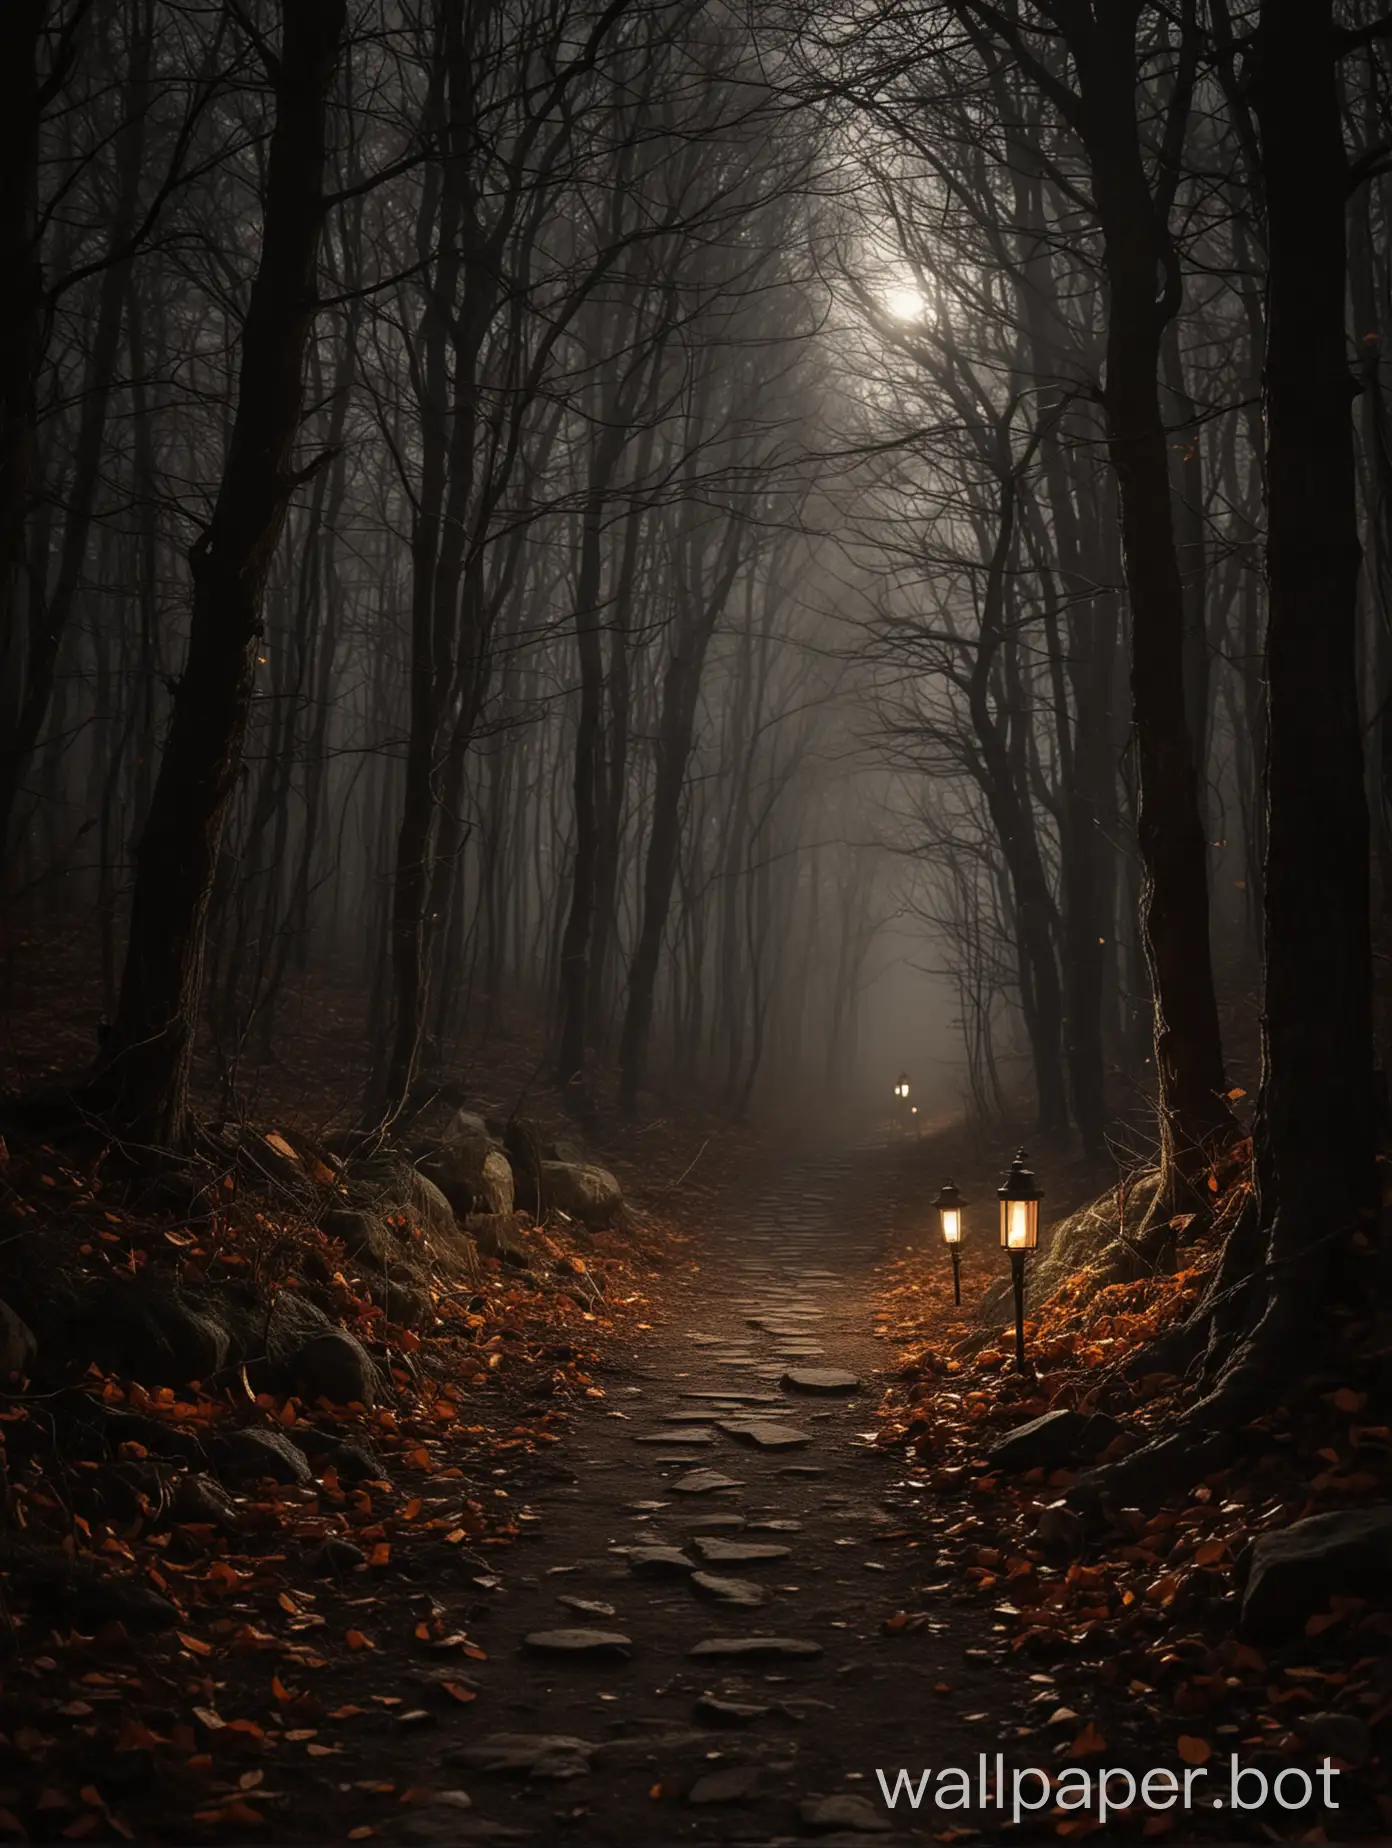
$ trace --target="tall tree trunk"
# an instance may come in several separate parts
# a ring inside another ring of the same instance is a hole
[[[1180,305],[1180,284],[1162,202],[1153,194],[1140,143],[1136,113],[1136,2],[1128,2],[1100,12],[1074,39],[1082,103],[1081,120],[1104,237],[1104,267],[1109,293],[1104,402],[1111,458],[1119,486],[1124,569],[1132,615],[1131,693],[1138,776],[1137,838],[1144,869],[1143,922],[1155,1007],[1155,1051],[1163,1164],[1170,1181],[1204,1167],[1216,1145],[1236,1132],[1226,1085],[1210,953],[1206,846],[1185,702],[1185,605],[1176,552],[1167,438],[1157,393],[1160,346],[1166,322]]]
[[[31,627],[20,712],[5,749],[0,750],[0,848],[8,838],[16,800],[46,721],[60,649],[81,583],[101,475],[108,409],[114,386],[130,260],[122,257],[135,229],[145,149],[153,23],[148,14],[131,20],[130,67],[122,99],[123,124],[117,146],[116,200],[109,234],[107,262],[98,287],[91,349],[86,371],[56,580],[51,595],[37,603],[40,620]]]
[[[35,469],[38,370],[42,348],[44,282],[37,239],[36,178],[42,99],[38,62],[40,40],[47,10],[46,0],[11,0],[0,8],[0,254],[6,273],[0,293],[0,722],[0,735],[8,742],[17,738],[21,711],[20,691],[28,676],[22,618],[25,534]],[[17,783],[17,770],[6,748],[6,783]]]
[[[579,1082],[583,1076],[589,1035],[586,1006],[589,992],[589,961],[599,853],[599,807],[598,774],[603,724],[604,673],[600,597],[603,566],[604,486],[607,476],[596,453],[590,489],[582,520],[575,598],[575,628],[580,675],[580,697],[573,770],[575,833],[570,902],[560,953],[560,1021],[557,1079],[563,1085]]]
[[[1268,217],[1267,336],[1263,387],[1267,438],[1267,851],[1264,876],[1265,956],[1262,1081],[1257,1132],[1262,1221],[1269,1226],[1273,1308],[1309,1313],[1328,1261],[1330,1238],[1372,1202],[1375,1135],[1372,1070],[1369,836],[1357,683],[1357,603],[1360,563],[1351,408],[1353,393],[1345,330],[1347,176],[1332,46],[1333,0],[1262,0],[1256,93]]]
[[[267,160],[260,256],[241,336],[237,404],[222,478],[209,525],[190,550],[193,602],[188,655],[173,705],[169,734],[139,847],[128,945],[118,1008],[98,1076],[97,1097],[120,1132],[145,1144],[179,1148],[191,1131],[190,1076],[201,994],[207,917],[225,815],[238,773],[254,685],[266,577],[298,480],[292,454],[302,415],[305,357],[316,314],[316,266],[322,222],[327,97],[345,22],[346,0],[281,0],[281,47],[272,69],[276,115]]]

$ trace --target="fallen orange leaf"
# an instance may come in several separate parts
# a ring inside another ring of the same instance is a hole
[[[1079,1757],[1098,1753],[1106,1748],[1106,1740],[1093,1723],[1088,1722],[1074,1740],[1070,1749],[1070,1756]]]

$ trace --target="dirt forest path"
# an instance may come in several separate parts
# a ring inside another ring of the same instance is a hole
[[[710,1230],[691,1280],[668,1300],[662,1323],[614,1352],[600,1382],[605,1394],[526,1488],[525,1537],[497,1566],[498,1585],[466,1616],[490,1659],[473,1673],[480,1694],[455,1725],[418,1735],[386,1777],[459,1795],[383,1817],[380,1832],[416,1841],[740,1842],[925,1838],[968,1816],[886,1814],[875,1767],[970,1764],[998,1738],[999,1668],[979,1646],[987,1623],[947,1601],[910,1637],[884,1633],[883,1621],[935,1577],[926,1492],[898,1459],[870,1447],[875,1372],[890,1356],[873,1335],[873,1270],[882,1253],[896,1168],[883,1143],[792,1160],[763,1192]],[[864,1382],[854,1392],[820,1371]],[[783,1376],[811,1369],[800,1391]]]

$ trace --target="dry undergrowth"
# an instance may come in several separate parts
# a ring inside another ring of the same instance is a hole
[[[1009,1429],[1057,1407],[1111,1413],[1126,1429],[1097,1459],[1125,1453],[1173,1425],[1197,1389],[1195,1381],[1144,1368],[1144,1346],[1180,1321],[1197,1301],[1249,1186],[1239,1178],[1216,1195],[1212,1220],[1173,1272],[1106,1284],[1084,1265],[1030,1313],[1026,1331],[1038,1378],[1013,1371],[1013,1327],[992,1340],[972,1314],[993,1280],[967,1274],[962,1309],[954,1309],[947,1256],[904,1258],[887,1269],[880,1308],[883,1330],[903,1348],[881,1408],[881,1444],[903,1452],[913,1481],[934,1490],[935,1581],[913,1607],[888,1614],[886,1633],[908,1635],[929,1623],[938,1597],[958,1597],[990,1611],[1002,1661],[1028,1669],[1043,1688],[1014,1734],[1022,1751],[1065,1759],[1203,1764],[1215,1754],[1278,1767],[1328,1752],[1354,1785],[1335,1835],[1293,1821],[1289,1838],[1318,1841],[1384,1834],[1392,1824],[1392,1799],[1380,1750],[1392,1712],[1392,1617],[1361,1599],[1335,1597],[1291,1647],[1261,1652],[1236,1637],[1242,1585],[1254,1535],[1325,1510],[1392,1501],[1392,1431],[1388,1422],[1385,1315],[1378,1310],[1377,1257],[1369,1234],[1354,1232],[1343,1255],[1342,1308],[1331,1312],[1335,1366],[1294,1355],[1288,1391],[1248,1429],[1239,1464],[1202,1480],[1158,1509],[1121,1508],[1105,1531],[1093,1531],[1065,1501],[1074,1470],[1010,1474],[990,1464],[989,1449]],[[1199,1812],[1191,1820],[1136,1811],[1129,1824],[1133,1834],[1159,1837],[1180,1827],[1227,1837],[1227,1818]],[[1066,1838],[1094,1832],[1097,1821],[1056,1810],[1049,1825]]]

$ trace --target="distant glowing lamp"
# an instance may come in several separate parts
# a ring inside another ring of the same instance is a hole
[[[1026,1153],[1021,1147],[998,1194],[1000,1205],[1000,1243],[1010,1254],[1016,1317],[1016,1363],[1018,1372],[1027,1370],[1024,1346],[1024,1296],[1025,1264],[1028,1253],[1037,1248],[1039,1202],[1043,1194],[1026,1162]]]
[[[910,1092],[910,1083],[906,1073],[901,1073],[894,1087],[894,1095],[902,1101],[908,1099]]]
[[[960,1276],[960,1250],[964,1231],[963,1210],[966,1203],[953,1183],[949,1180],[944,1183],[932,1204],[938,1212],[941,1233],[951,1257],[954,1281],[954,1300],[957,1305],[961,1304]]]

